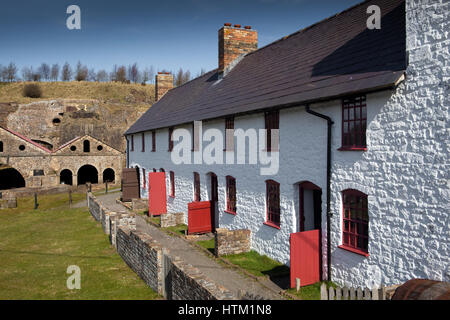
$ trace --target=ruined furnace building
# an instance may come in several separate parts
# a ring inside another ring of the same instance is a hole
[[[124,161],[123,153],[116,149],[89,135],[75,138],[53,150],[48,149],[44,146],[12,130],[0,126],[0,190],[24,187],[53,187],[60,184],[71,185],[78,185],[89,183],[120,182],[121,169]]]

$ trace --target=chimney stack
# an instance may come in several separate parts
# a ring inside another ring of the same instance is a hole
[[[238,23],[233,26],[229,23],[225,23],[223,27],[218,31],[219,37],[219,73],[226,73],[227,69],[231,64],[235,60],[242,55],[253,51],[257,49],[257,30],[252,30],[250,26],[245,26],[243,29]]]
[[[173,88],[173,82],[174,80],[173,75],[168,72],[158,72],[158,73],[155,78],[155,101],[159,101],[162,97],[168,91]]]

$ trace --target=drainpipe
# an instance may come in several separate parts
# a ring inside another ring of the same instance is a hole
[[[327,218],[327,275],[328,281],[331,281],[331,217],[332,217],[330,205],[331,173],[331,128],[334,123],[331,118],[325,115],[316,112],[311,110],[309,104],[307,104],[305,109],[307,113],[308,113],[326,120],[327,122],[327,188],[326,202]]]

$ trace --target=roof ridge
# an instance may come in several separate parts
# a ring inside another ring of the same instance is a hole
[[[289,38],[293,36],[308,30],[318,25],[328,21],[353,9],[373,0],[365,0],[333,15],[323,19],[309,26],[305,27],[290,34],[282,37],[268,44],[253,51],[248,53],[246,56],[249,56],[259,51]]]

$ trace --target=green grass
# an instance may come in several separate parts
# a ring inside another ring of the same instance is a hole
[[[247,271],[254,275],[259,277],[264,276],[274,277],[288,275],[289,273],[289,267],[286,266],[272,259],[265,255],[261,255],[253,250],[252,251],[244,253],[229,255],[224,256],[225,259]]]
[[[215,250],[215,239],[213,238],[209,240],[197,241],[196,243],[202,247],[206,249],[212,253],[214,254]]]
[[[168,231],[167,230],[177,234],[180,235],[184,236],[185,235],[185,231],[187,231],[187,225],[183,224],[182,224],[172,227],[161,228],[161,230],[166,231]]]
[[[18,199],[18,208],[0,210],[0,299],[156,299],[161,298],[143,282],[121,259],[109,242],[108,238],[103,232],[99,223],[95,222],[85,208],[73,209],[68,208],[68,194],[41,196],[39,200],[40,205],[38,210],[34,210],[34,197]],[[78,265],[81,270],[81,290],[69,290],[66,286],[68,275],[66,271],[69,265]],[[73,194],[74,201],[83,199],[85,194]]]
[[[322,283],[326,283],[327,284],[327,288],[331,286],[335,288],[336,288],[336,286],[333,282],[329,282],[325,281],[324,282],[320,282],[307,286],[301,287],[299,291],[297,293],[296,288],[291,288],[287,290],[286,291],[291,294],[298,297],[303,300],[320,300],[320,287]]]
[[[158,225],[162,224],[161,223],[161,217],[159,216],[152,216],[154,217],[149,217],[150,220],[154,223]],[[146,214],[147,216],[148,214],[148,210]]]

